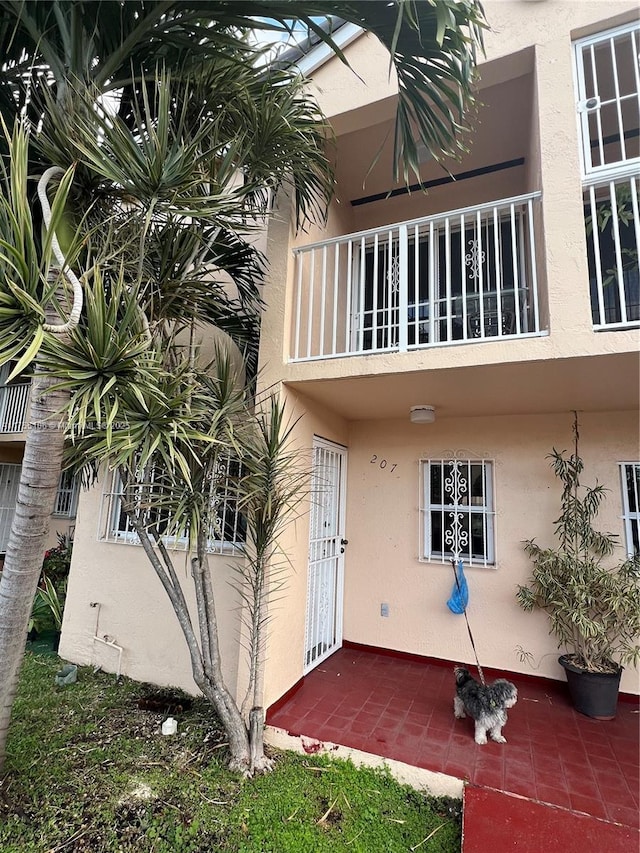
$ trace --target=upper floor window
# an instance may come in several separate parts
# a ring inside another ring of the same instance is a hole
[[[628,557],[640,552],[640,463],[621,463],[621,477],[623,509],[623,517],[625,528],[625,541]]]
[[[581,156],[583,171],[585,176],[640,163],[640,72],[639,68],[640,36],[640,23],[636,22],[575,41],[575,63],[578,112],[581,136]]]
[[[21,432],[25,429],[30,387],[30,379],[29,375],[22,374],[7,385],[7,380],[14,366],[13,361],[0,366],[0,433],[16,433]]]
[[[423,534],[422,559],[445,561],[452,558],[459,558],[472,565],[489,565],[495,563],[493,466],[491,462],[484,460],[430,460],[422,462],[422,522]]]
[[[625,328],[640,323],[640,268],[638,262],[638,251],[640,247],[640,183],[636,176],[619,176],[609,178],[603,182],[591,183],[584,192],[587,255],[593,324],[595,329]]]

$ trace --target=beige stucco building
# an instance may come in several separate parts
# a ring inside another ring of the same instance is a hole
[[[396,92],[387,57],[373,38],[346,27],[340,35],[352,70],[316,47],[299,62],[334,129],[337,187],[326,226],[294,234],[287,198],[280,198],[267,229],[269,272],[261,337],[260,382],[279,385],[293,415],[300,416],[295,438],[311,473],[315,496],[282,538],[291,565],[286,592],[270,607],[264,705],[268,707],[345,641],[455,662],[474,661],[464,619],[448,610],[454,551],[464,561],[469,590],[468,615],[483,666],[563,679],[544,614],[524,614],[514,595],[531,571],[522,540],[551,544],[561,494],[546,457],[553,447],[571,449],[574,411],[578,414],[586,483],[603,482],[610,491],[598,521],[619,537],[618,559],[638,547],[640,470],[638,431],[640,292],[638,268],[640,147],[640,31],[636,2],[487,1],[486,55],[479,64],[479,108],[467,155],[444,168],[426,155],[413,191],[392,183],[391,144]],[[144,555],[119,524],[108,482],[80,496],[61,655],[163,684],[193,687],[186,647],[168,602]],[[227,680],[236,691],[244,685],[246,664],[239,640],[240,600],[232,585],[234,555],[228,542],[212,556]],[[638,672],[625,669],[621,689],[638,694]],[[177,559],[188,580],[186,554]]]

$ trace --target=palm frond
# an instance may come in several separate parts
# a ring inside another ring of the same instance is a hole
[[[250,64],[251,50],[245,38],[259,19],[261,28],[288,33],[297,20],[318,38],[328,43],[345,62],[326,22],[336,20],[351,22],[374,34],[389,51],[400,84],[395,148],[397,177],[417,167],[416,135],[436,155],[454,155],[460,151],[459,131],[468,124],[466,117],[474,102],[473,71],[486,22],[480,0],[396,0],[390,3],[365,0],[253,0],[137,0],[92,3],[85,0],[68,0],[64,16],[55,0],[32,3],[0,0],[0,47],[5,63],[0,79],[0,100],[10,109],[25,102],[26,93],[42,86],[44,68],[52,76],[54,97],[62,102],[70,80],[94,86],[101,91],[124,90],[120,105],[121,118],[126,119],[131,101],[139,97],[145,77],[153,76],[160,62],[185,79],[204,63],[216,62],[223,53]]]

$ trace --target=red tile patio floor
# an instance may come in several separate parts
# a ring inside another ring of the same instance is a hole
[[[345,646],[306,676],[298,690],[267,713],[267,723],[291,733],[340,744],[466,780],[472,785],[502,791],[636,829],[639,825],[639,716],[637,703],[620,701],[615,721],[595,721],[576,712],[570,705],[564,683],[513,677],[519,689],[519,701],[510,714],[504,733],[509,743],[478,746],[473,739],[473,721],[453,719],[453,667]],[[638,850],[637,843],[626,849]]]
[[[462,853],[561,853],[634,853],[640,849],[638,830],[619,824],[610,823],[587,815],[487,788],[466,785],[464,791],[463,830]]]

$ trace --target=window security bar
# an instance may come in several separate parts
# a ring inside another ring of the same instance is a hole
[[[635,554],[640,554],[640,463],[633,462],[620,463],[622,494],[623,518],[625,530],[625,540],[627,556],[631,557]]]
[[[639,267],[640,231],[640,179],[637,175],[604,181],[589,181],[584,190],[584,202],[587,251],[593,324],[595,331],[640,326],[640,271]]]
[[[208,553],[225,554],[240,554],[246,535],[246,522],[239,509],[238,481],[240,474],[240,463],[232,458],[224,458],[219,461],[218,470],[212,480],[210,491],[213,521],[207,542]],[[166,487],[162,475],[152,470],[148,482],[134,486],[136,497],[141,503],[141,520],[144,526],[156,526],[167,531],[167,535],[162,537],[166,546],[173,550],[187,550],[189,546],[188,538],[185,532],[175,530],[171,517],[162,501],[162,494]],[[107,540],[124,544],[140,545],[140,540],[123,508],[123,485],[117,473],[112,473],[104,493],[100,530],[101,537]]]
[[[581,144],[580,148],[583,176],[587,176],[640,164],[640,129],[638,125],[640,102],[640,23],[635,22],[575,41],[575,83],[577,99],[577,112]]]
[[[425,460],[421,462],[422,476],[420,503],[422,522],[422,541],[421,560],[442,562],[463,560],[467,565],[492,566],[495,562],[493,463],[483,459],[465,459],[458,453],[451,458],[443,460]]]
[[[26,424],[26,420],[29,398],[30,382],[10,385],[0,385],[0,433],[18,433],[24,431]]]
[[[63,471],[59,480],[53,515],[68,518],[75,518],[76,514],[79,493],[80,477],[72,474],[68,471]]]

